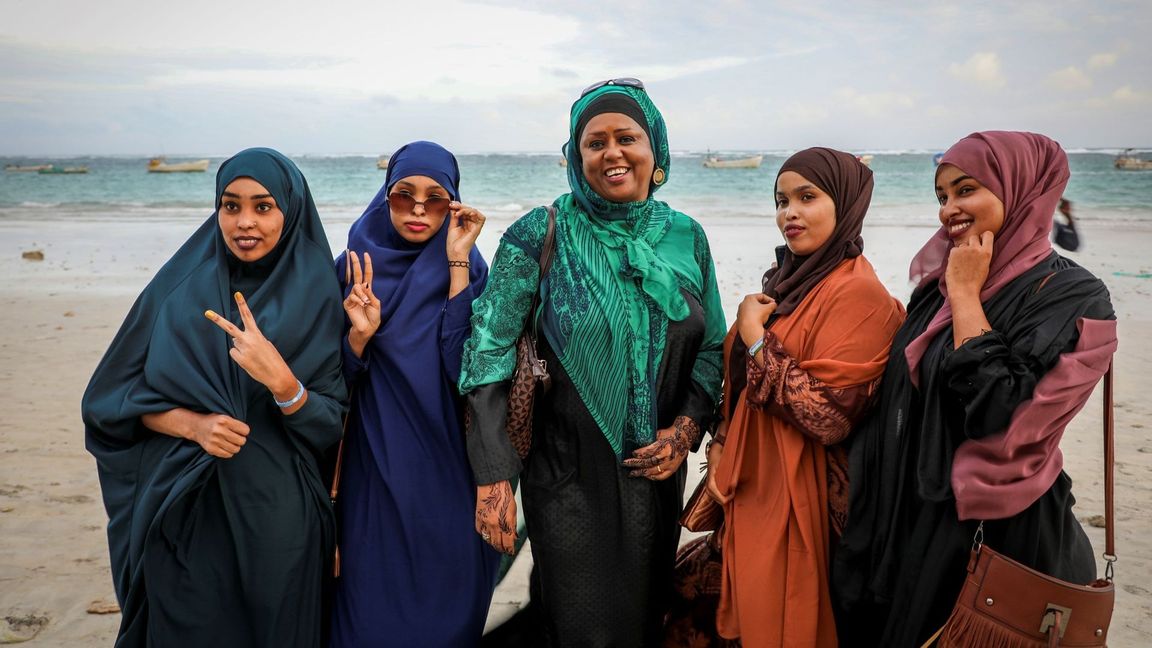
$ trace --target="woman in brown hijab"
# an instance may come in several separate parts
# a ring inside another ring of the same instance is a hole
[[[809,148],[785,161],[776,179],[777,224],[788,244],[776,248],[776,263],[763,277],[763,292],[745,297],[725,343],[724,419],[709,447],[709,491],[724,507],[722,584],[716,627],[723,638],[740,638],[746,646],[836,646],[837,640],[828,585],[829,553],[843,527],[847,506],[846,457],[839,445],[871,402],[886,362],[891,339],[904,317],[903,307],[887,292],[862,252],[861,229],[873,188],[872,172],[852,155],[826,148]]]

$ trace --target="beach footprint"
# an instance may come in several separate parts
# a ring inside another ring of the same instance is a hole
[[[29,613],[22,615],[12,615],[4,617],[0,622],[0,644],[9,644],[26,642],[32,639],[47,625],[50,620],[48,616]]]

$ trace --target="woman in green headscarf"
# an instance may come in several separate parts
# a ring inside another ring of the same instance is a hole
[[[515,341],[528,320],[549,216],[545,207],[528,212],[503,234],[485,291],[474,305],[472,337],[465,347],[460,385],[472,411],[467,447],[477,483],[477,531],[495,547],[509,553],[515,540],[515,507],[510,480],[519,476],[534,562],[532,599],[549,642],[559,645],[640,646],[658,643],[669,593],[685,476],[683,461],[712,420],[721,385],[721,348],[726,329],[707,238],[697,222],[651,197],[668,179],[670,156],[663,119],[637,79],[616,79],[589,87],[571,107],[570,138],[565,147],[570,192],[556,199],[555,258],[540,284],[542,307],[534,315],[541,331],[540,352],[552,375],[552,391],[537,398],[532,451],[522,463],[505,434],[508,387],[515,363]]]
[[[221,164],[216,180],[216,210],[159,271],[136,301],[89,383],[82,402],[87,448],[96,458],[106,511],[113,581],[123,614],[116,647],[157,646],[319,646],[321,641],[321,579],[333,549],[335,529],[331,505],[319,474],[318,456],[339,439],[346,392],[341,372],[342,297],[318,214],[303,175],[291,161],[271,149],[247,149]]]

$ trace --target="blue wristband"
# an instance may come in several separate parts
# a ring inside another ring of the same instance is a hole
[[[754,358],[758,352],[762,349],[765,344],[764,338],[761,338],[748,348],[748,353],[749,357]]]
[[[298,388],[297,392],[290,400],[282,402],[274,399],[275,404],[280,408],[284,409],[293,406],[303,398],[305,391],[303,384],[297,379]]]

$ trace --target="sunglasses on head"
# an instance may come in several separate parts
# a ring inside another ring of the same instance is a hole
[[[618,78],[614,79],[610,79],[593,84],[584,89],[580,95],[581,98],[598,89],[611,85],[634,88],[642,91],[645,90],[645,85],[641,80],[634,78]]]
[[[447,213],[451,199],[447,197],[435,196],[427,198],[423,201],[416,201],[411,194],[402,192],[393,192],[388,195],[388,202],[391,208],[404,213],[414,211],[416,205],[421,205],[429,217],[438,218],[443,216]]]

